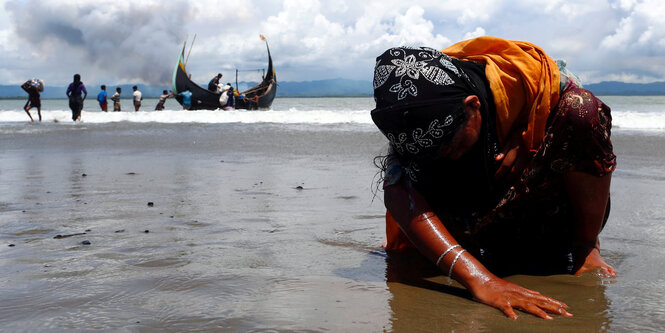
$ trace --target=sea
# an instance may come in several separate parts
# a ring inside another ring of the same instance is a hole
[[[120,101],[124,108],[123,112],[101,112],[96,101],[87,101],[84,106],[83,123],[91,125],[113,123],[120,127],[124,123],[151,123],[160,124],[194,123],[207,124],[240,123],[244,124],[259,123],[311,126],[315,128],[322,125],[350,126],[357,129],[375,130],[369,112],[374,106],[373,98],[359,97],[357,98],[277,98],[269,110],[255,111],[238,110],[230,111],[183,111],[180,105],[172,99],[167,100],[164,111],[153,111],[158,99],[144,99],[140,112],[134,112],[131,100]],[[601,96],[602,100],[612,108],[613,129],[657,132],[665,131],[665,96]],[[26,100],[16,99],[0,99],[0,126],[6,131],[16,125],[23,127],[28,116],[22,110]],[[67,99],[47,99],[42,102],[43,120],[45,124],[56,123],[62,126],[73,125]],[[30,110],[36,119],[36,110]]]
[[[31,123],[22,108],[26,99],[0,99],[0,331],[15,332],[217,332],[562,332],[661,332],[665,323],[665,166],[665,96],[600,96],[612,109],[612,139],[619,164],[612,177],[612,211],[600,238],[601,254],[619,272],[616,278],[603,278],[590,273],[580,277],[565,275],[540,276],[516,275],[505,279],[565,302],[575,317],[546,321],[518,311],[519,320],[509,320],[500,311],[474,301],[461,286],[425,264],[389,256],[382,249],[385,213],[374,158],[386,152],[386,140],[370,120],[373,98],[276,98],[270,110],[186,111],[172,99],[166,101],[166,110],[153,112],[157,99],[144,99],[140,112],[134,112],[130,99],[122,100],[123,112],[101,112],[95,100],[86,101],[80,122],[73,123],[66,99],[43,99],[42,122]]]

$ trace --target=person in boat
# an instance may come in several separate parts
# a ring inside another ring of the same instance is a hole
[[[66,94],[69,99],[69,106],[72,112],[72,119],[75,121],[80,121],[84,101],[87,96],[87,90],[81,79],[80,74],[75,74],[73,78],[73,82],[67,87]]]
[[[40,123],[42,121],[41,108],[41,103],[40,92],[43,91],[43,81],[34,79],[33,80],[29,80],[22,84],[21,88],[28,93],[28,99],[24,107],[25,112],[27,113],[30,119],[30,122],[35,122],[29,111],[32,107],[37,108]]]
[[[188,89],[177,94],[182,98],[183,102],[182,104],[184,110],[189,110],[191,107],[191,102],[192,94],[190,90]]]
[[[174,97],[173,92],[168,92],[167,90],[163,90],[163,92],[161,96],[159,98],[158,104],[156,105],[155,110],[163,110],[166,99],[173,97]]]
[[[208,85],[208,90],[215,92],[218,92],[218,86],[220,83],[220,81],[223,76],[220,72],[216,76],[211,79]]]
[[[113,103],[114,112],[119,112],[121,111],[120,96],[122,91],[121,87],[117,87],[115,92],[110,99],[114,102]]]
[[[135,112],[138,112],[141,106],[141,103],[143,99],[142,94],[138,89],[139,88],[135,85],[132,89],[133,89],[133,103],[135,108]]]
[[[374,96],[377,107],[371,111],[372,120],[389,141],[389,153],[376,161],[382,169],[387,238],[384,247],[389,253],[414,249],[469,290],[475,300],[499,309],[508,317],[517,319],[515,308],[548,320],[553,313],[572,317],[564,303],[500,278],[508,274],[523,273],[545,274],[566,272],[578,275],[593,270],[604,276],[615,276],[616,272],[600,255],[598,236],[608,218],[610,180],[617,163],[610,138],[611,122],[610,108],[582,86],[561,62],[555,62],[534,44],[489,37],[481,37],[455,44],[441,51],[430,48],[391,48],[377,58],[374,75]]]
[[[97,98],[98,101],[100,105],[101,110],[105,112],[107,112],[107,96],[106,87],[105,85],[101,85],[101,91],[98,93]]]

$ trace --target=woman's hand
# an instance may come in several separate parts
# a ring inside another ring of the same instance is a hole
[[[529,159],[529,151],[521,145],[521,136],[517,135],[514,135],[507,141],[503,150],[496,156],[495,160],[501,163],[495,174],[495,180],[505,179],[506,182],[510,183],[518,177],[526,165]]]
[[[518,319],[515,308],[542,318],[550,320],[553,319],[548,313],[561,315],[568,317],[574,316],[566,310],[569,307],[564,303],[549,297],[543,295],[536,291],[529,290],[509,281],[494,277],[471,290],[475,300],[499,309],[507,316],[512,319]]]

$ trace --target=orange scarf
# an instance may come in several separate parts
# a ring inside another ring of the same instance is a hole
[[[558,104],[560,74],[555,61],[545,54],[542,49],[528,42],[506,40],[495,37],[480,37],[455,44],[441,51],[451,56],[463,60],[472,60],[486,65],[485,73],[492,91],[496,108],[497,131],[500,142],[504,142],[508,137],[521,131],[522,140],[528,149],[537,151],[544,138],[545,128],[549,113]]]

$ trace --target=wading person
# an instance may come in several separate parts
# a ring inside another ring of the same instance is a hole
[[[107,106],[107,96],[106,87],[105,85],[101,85],[101,91],[98,93],[97,98],[98,101],[101,109],[102,111],[107,112],[108,111]]]
[[[84,101],[87,96],[87,91],[85,85],[81,82],[81,78],[79,74],[75,74],[73,78],[73,82],[68,86],[66,93],[69,99],[69,106],[72,112],[72,117],[73,121],[81,121],[81,113],[83,106]]]
[[[178,93],[178,95],[182,100],[183,109],[185,110],[189,110],[191,107],[191,100],[192,94],[190,90],[186,87],[187,90],[181,91],[183,92]]]
[[[167,99],[175,96],[173,94],[171,91],[170,94],[167,90],[163,90],[163,92],[161,96],[160,95],[159,100],[155,108],[155,110],[162,110],[164,109],[164,105]]]
[[[37,108],[38,115],[40,123],[42,121],[41,108],[41,103],[40,92],[43,91],[43,81],[34,79],[25,82],[21,87],[21,88],[28,93],[28,100],[23,108],[30,118],[30,122],[35,122],[29,111],[33,107]]]
[[[115,112],[119,112],[121,111],[120,96],[122,91],[121,87],[117,87],[115,92],[110,99],[113,101],[113,111]]]
[[[430,48],[391,48],[377,58],[374,76],[374,96],[377,106],[371,113],[374,122],[389,141],[389,153],[382,159],[384,199],[387,210],[386,221],[387,240],[384,246],[388,252],[415,248],[443,271],[466,287],[476,300],[499,309],[512,318],[517,318],[515,308],[550,320],[549,313],[571,316],[564,303],[504,280],[498,276],[517,273],[580,273],[594,269],[606,276],[616,276],[615,270],[603,260],[599,251],[598,236],[609,214],[609,193],[611,174],[617,165],[610,140],[611,119],[609,107],[582,87],[576,78],[566,70],[563,62],[555,62],[536,46],[525,42],[514,42],[492,37],[482,37],[455,44],[441,52]]]
[[[136,112],[138,112],[141,106],[141,103],[143,99],[142,94],[138,89],[138,87],[137,86],[133,86],[133,102],[135,109]]]

